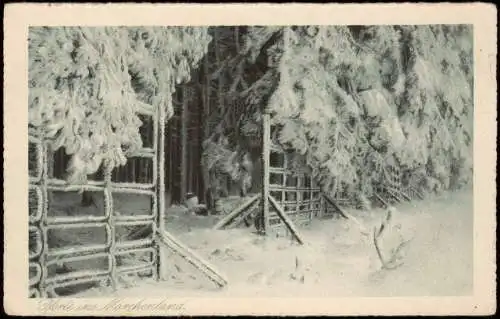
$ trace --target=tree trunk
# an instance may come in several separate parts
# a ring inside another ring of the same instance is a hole
[[[175,144],[173,142],[173,134],[174,132],[173,127],[174,129],[176,123],[175,120],[177,119],[173,118],[167,123],[168,127],[168,131],[166,152],[168,152],[169,153],[164,155],[168,156],[166,168],[167,185],[167,189],[171,192],[175,191],[174,190],[174,174],[173,159],[173,155],[175,151],[174,148]]]
[[[188,102],[187,91],[183,86],[182,91],[182,99],[181,122],[181,164],[180,171],[181,175],[180,182],[180,201],[182,202],[185,198],[187,191],[187,156],[188,144],[187,146],[188,140],[187,132],[188,118]]]
[[[211,114],[210,110],[210,106],[211,84],[212,83],[208,68],[209,58],[207,53],[203,61],[203,67],[205,79],[205,85],[202,91],[203,95],[202,99],[203,105],[203,118],[201,122],[203,125],[203,136],[200,142],[200,149],[203,153],[203,142],[209,137],[210,131],[210,123],[209,119]],[[202,179],[204,194],[204,201],[210,211],[213,207],[211,200],[210,190],[209,186],[208,173],[205,173],[206,167],[202,167]]]
[[[219,112],[220,118],[218,120],[223,121],[226,113],[225,111],[226,107],[225,103],[224,78],[224,72],[220,72],[218,76],[217,92],[217,96],[219,105]],[[215,42],[216,64],[219,69],[222,65],[220,47],[218,44],[219,37],[218,37],[216,32],[213,34],[217,36],[214,38]],[[231,187],[231,180],[229,176],[224,177],[224,183],[223,188],[224,186],[228,195]]]

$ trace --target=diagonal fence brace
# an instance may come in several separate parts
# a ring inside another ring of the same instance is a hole
[[[227,285],[228,281],[225,276],[221,274],[217,271],[215,267],[198,255],[193,251],[181,243],[178,239],[174,238],[171,234],[164,229],[157,229],[156,234],[156,238],[160,244],[165,246],[171,249],[180,256],[200,271],[219,287],[223,287]]]
[[[335,200],[325,193],[322,193],[324,199],[332,206],[336,209],[338,214],[342,217],[347,219],[349,218],[342,208],[335,202]]]
[[[285,224],[286,226],[291,232],[293,236],[301,245],[304,244],[304,241],[300,235],[292,220],[288,217],[286,213],[276,200],[270,194],[268,197],[270,202],[274,207],[276,210],[278,215],[282,220]]]
[[[261,199],[261,194],[256,194],[250,198],[242,204],[232,212],[219,221],[213,228],[215,230],[222,229],[225,227],[241,214],[245,214],[241,217],[246,217],[245,213],[250,213],[251,211],[247,208],[250,208],[260,197]]]

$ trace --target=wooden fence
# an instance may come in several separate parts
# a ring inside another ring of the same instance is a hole
[[[112,171],[104,167],[84,185],[68,185],[62,178],[64,172],[60,170],[60,163],[68,160],[62,151],[51,153],[42,137],[32,132],[29,137],[29,283],[30,297],[55,297],[71,294],[86,288],[104,286],[116,287],[121,279],[131,274],[158,278],[159,250],[154,241],[154,235],[159,224],[159,209],[163,196],[161,184],[158,180],[159,165],[163,165],[163,153],[158,151],[159,139],[158,119],[157,112],[141,115],[146,124],[141,134],[145,139],[143,148],[125,166]],[[93,203],[89,208],[80,205],[82,191],[92,193]],[[129,205],[123,203],[135,203]]]
[[[337,211],[336,207],[331,205],[324,197],[324,195],[320,187],[312,176],[310,171],[306,165],[300,166],[292,166],[293,158],[298,156],[297,153],[284,151],[275,147],[270,150],[269,171],[269,193],[293,222],[298,226],[303,226],[308,224],[315,218],[332,217]],[[273,229],[275,233],[288,233],[277,213],[276,207],[270,205],[269,218],[269,226]],[[342,199],[337,201],[342,204]]]

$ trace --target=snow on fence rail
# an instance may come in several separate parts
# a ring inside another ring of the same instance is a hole
[[[121,279],[129,275],[146,276],[161,279],[161,264],[169,261],[160,246],[169,245],[184,258],[191,262],[194,257],[179,248],[182,244],[172,239],[165,241],[169,234],[163,231],[159,237],[158,229],[162,228],[165,221],[165,179],[164,170],[165,117],[164,110],[160,108],[157,112],[140,114],[143,125],[140,129],[144,147],[127,160],[127,165],[112,170],[104,166],[81,185],[68,185],[63,176],[69,158],[62,149],[52,153],[48,144],[36,130],[29,129],[29,297],[55,297],[74,294],[82,290],[98,286],[109,286],[116,289]],[[194,258],[198,269],[211,278],[215,276],[218,285],[223,287],[227,282],[216,276],[217,272],[202,259]],[[82,206],[82,193],[90,194],[91,202]]]
[[[153,116],[153,126],[152,147],[147,147],[136,154],[135,158],[151,160],[149,181],[141,183],[137,181],[122,183],[119,174],[135,177],[125,168],[119,168],[112,171],[106,168],[92,177],[102,177],[83,185],[68,185],[60,177],[62,172],[56,172],[61,160],[48,160],[54,155],[40,136],[29,135],[29,203],[30,221],[29,234],[30,260],[29,283],[31,297],[55,297],[73,293],[96,284],[116,287],[120,277],[132,273],[148,273],[153,277],[157,277],[158,250],[155,245],[153,235],[156,231],[158,215],[157,177],[157,119]],[[142,197],[143,207],[128,207],[120,206],[120,196],[124,197],[137,196]],[[92,193],[93,202],[90,208],[78,205],[82,192]],[[137,229],[142,230],[142,235],[137,237]],[[142,259],[137,256],[142,254]]]
[[[255,221],[255,226],[259,232],[264,234],[273,233],[278,236],[292,236],[300,243],[304,242],[295,225],[300,226],[310,223],[313,218],[330,217],[336,214],[340,214],[337,204],[326,200],[325,195],[315,181],[306,165],[300,165],[300,160],[295,162],[294,158],[301,155],[284,150],[276,144],[271,145],[269,137],[263,141],[262,164],[262,193],[252,196],[222,219],[212,228],[221,229],[233,224],[239,224],[252,214]],[[255,213],[257,208],[260,212]]]
[[[299,224],[309,222],[315,216],[319,216],[321,212],[321,202],[320,189],[304,168],[298,168],[292,171],[289,154],[275,148],[271,150],[270,157],[269,177],[270,181],[270,195],[280,204],[284,211],[294,222]],[[270,216],[270,226],[279,225],[280,221],[276,212],[272,210]]]
[[[282,150],[274,146],[270,151],[269,170],[269,193],[277,204],[283,208],[283,212],[297,225],[304,225],[309,223],[312,219],[316,218],[332,216],[337,213],[337,210],[326,202],[321,189],[312,177],[306,166],[302,167],[292,167],[292,157],[297,155]],[[284,226],[282,221],[275,206],[271,206],[270,210],[269,221],[270,226],[276,233],[281,234],[283,230],[287,233],[288,228]]]

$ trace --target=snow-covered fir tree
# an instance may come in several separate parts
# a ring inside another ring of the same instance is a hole
[[[68,180],[72,183],[84,182],[87,176],[97,171],[104,161],[111,168],[125,164],[127,157],[143,146],[138,129],[142,125],[137,112],[153,112],[158,107],[166,108],[167,120],[173,113],[171,99],[176,85],[189,79],[191,68],[195,67],[205,53],[210,38],[205,28],[178,27],[37,27],[29,29],[29,126],[50,141],[53,151],[63,146],[67,154],[71,155]]]
[[[264,106],[272,112],[274,142],[304,155],[316,178],[325,190],[370,196],[376,186],[384,181],[391,166],[409,173],[409,183],[425,192],[458,187],[472,180],[473,101],[472,30],[470,26],[439,25],[417,26],[300,26],[191,28],[123,28],[117,27],[95,28],[76,27],[58,28],[31,28],[29,36],[30,126],[52,141],[53,149],[63,147],[72,157],[69,169],[71,183],[79,181],[97,170],[104,160],[112,167],[124,164],[128,156],[141,147],[139,132],[141,122],[136,113],[162,106],[167,110],[167,117],[172,115],[171,97],[177,83],[187,81],[192,70],[204,67],[210,75],[204,86],[211,87],[207,96],[211,103],[203,161],[206,171],[218,171],[214,178],[225,174],[234,180],[240,178],[239,161],[251,145],[260,143],[260,118]],[[205,55],[204,65],[198,64]]]
[[[352,194],[371,195],[375,186],[384,181],[387,171],[393,168],[407,172],[411,177],[408,183],[422,191],[437,191],[467,184],[472,179],[472,123],[473,119],[472,32],[470,26],[437,25],[427,26],[319,26],[247,27],[242,37],[244,44],[225,61],[227,80],[246,78],[246,88],[229,94],[244,101],[246,112],[238,112],[238,130],[251,136],[259,135],[260,115],[263,107],[268,107],[273,113],[273,124],[276,128],[275,142],[305,155],[308,163],[325,190],[336,192],[343,188]],[[242,69],[251,75],[241,75]]]

